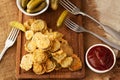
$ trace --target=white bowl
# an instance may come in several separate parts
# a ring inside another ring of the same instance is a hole
[[[87,50],[85,57],[85,60],[88,67],[93,71],[97,73],[104,73],[110,71],[114,66],[116,62],[116,56],[114,52],[109,46],[102,44],[96,44],[92,46]],[[100,70],[96,69],[90,65],[90,62],[89,64],[87,56],[89,51],[94,47],[96,47],[97,46],[102,46],[107,48],[112,52],[113,56],[113,61],[114,59],[112,66],[109,68],[105,70]]]
[[[19,10],[23,13],[28,16],[35,16],[39,15],[43,13],[48,9],[49,5],[49,0],[46,0],[47,6],[42,10],[38,12],[34,13],[28,13],[23,9],[21,5],[20,0],[16,0],[16,3]]]

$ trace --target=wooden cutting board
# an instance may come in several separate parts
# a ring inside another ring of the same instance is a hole
[[[73,49],[75,54],[78,55],[82,62],[83,67],[82,68],[82,69],[78,71],[72,72],[67,69],[63,69],[58,71],[54,71],[48,74],[38,75],[36,75],[36,74],[32,72],[32,70],[25,72],[20,68],[20,62],[23,55],[26,54],[25,49],[24,51],[25,37],[23,32],[20,32],[17,40],[17,44],[16,61],[16,77],[19,79],[25,79],[29,78],[33,79],[50,78],[83,78],[85,75],[85,68],[84,57],[83,40],[83,34],[81,33],[76,33],[69,29],[63,24],[62,27],[58,28],[56,26],[56,22],[59,16],[64,9],[62,6],[59,6],[58,10],[56,11],[54,11],[50,8],[44,13],[38,16],[34,17],[29,17],[23,14],[19,11],[19,21],[22,22],[22,23],[31,18],[38,19],[42,19],[46,21],[49,28],[51,28],[56,31],[58,31],[64,34],[64,40],[65,38]],[[77,23],[77,24],[82,25],[82,21],[81,16],[75,16],[69,13],[68,17]],[[75,0],[69,0],[75,4],[80,8],[81,8],[81,1]]]

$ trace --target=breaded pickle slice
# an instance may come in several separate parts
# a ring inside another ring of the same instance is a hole
[[[33,30],[35,32],[40,31],[41,32],[45,29],[47,25],[46,22],[40,19],[39,20],[35,20],[32,24],[31,26],[31,30]]]
[[[65,60],[64,58],[60,64],[63,68],[67,68],[72,64],[73,58],[71,57],[66,57]]]
[[[45,68],[47,73],[53,71],[54,70],[56,66],[54,62],[49,59],[48,59],[45,64]]]
[[[38,74],[39,75],[40,75],[45,73],[45,69],[43,64],[35,63],[33,65],[33,69],[34,73]]]
[[[34,34],[35,33],[31,30],[29,30],[25,32],[25,37],[27,40],[31,40]]]
[[[22,58],[20,65],[21,68],[27,71],[31,69],[32,68],[33,60],[33,54],[29,53],[29,54],[24,55]]]
[[[74,54],[72,55],[73,61],[70,67],[69,66],[69,70],[74,71],[80,70],[82,67],[82,63],[80,59],[77,55]]]

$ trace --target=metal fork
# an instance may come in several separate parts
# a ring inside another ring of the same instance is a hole
[[[106,25],[104,25],[97,20],[91,16],[83,12],[77,7],[68,0],[60,0],[59,3],[67,10],[71,13],[75,15],[76,15],[80,14],[89,18],[94,21],[98,24],[108,33],[116,39],[120,40],[120,33],[118,32]]]
[[[111,42],[105,38],[98,35],[88,30],[87,30],[81,26],[78,25],[69,19],[66,19],[65,21],[65,25],[72,30],[76,32],[86,32],[91,34],[98,38],[110,46],[116,49],[120,50],[120,45],[118,45],[114,43]]]
[[[6,50],[14,44],[18,35],[19,31],[18,29],[14,28],[13,27],[5,43],[5,47],[4,48],[0,54],[0,62]]]

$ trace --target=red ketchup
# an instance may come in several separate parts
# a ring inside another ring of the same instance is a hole
[[[113,65],[114,59],[112,52],[107,48],[103,46],[96,46],[94,47],[89,51],[87,56],[88,60],[88,61],[92,67],[98,70],[105,70],[109,68]]]

